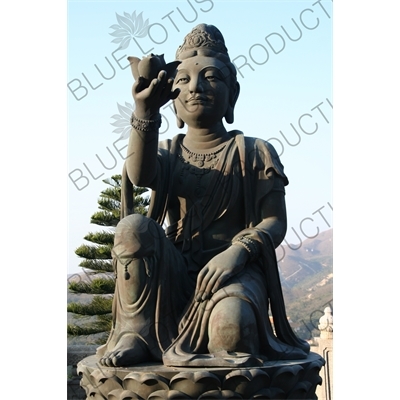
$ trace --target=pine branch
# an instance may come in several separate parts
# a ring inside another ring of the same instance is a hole
[[[108,314],[99,316],[97,321],[93,323],[89,326],[79,326],[75,324],[67,324],[67,331],[68,335],[75,336],[88,335],[105,332],[110,332],[112,325],[112,318],[111,314]]]
[[[116,226],[120,220],[120,210],[119,210],[112,213],[104,211],[100,211],[93,214],[91,218],[91,223],[96,224],[102,226]]]
[[[146,206],[135,206],[134,209],[134,213],[143,215],[147,215],[147,211],[148,211]]]
[[[111,245],[112,247],[114,240],[114,232],[106,231],[102,230],[104,231],[96,232],[91,232],[87,234],[84,238],[85,240],[101,245]]]
[[[111,260],[103,260],[91,259],[88,259],[81,261],[79,265],[83,268],[88,269],[99,272],[114,272],[114,270],[113,265]]]
[[[122,175],[118,174],[120,175],[114,175],[110,178],[104,179],[103,182],[113,187],[121,187]]]
[[[101,328],[95,327],[96,326],[86,327],[81,327],[77,325],[72,324],[68,324],[67,327],[67,334],[71,336],[78,336],[95,334],[100,333],[106,331]]]
[[[147,188],[139,187],[134,187],[133,190],[134,197],[137,197],[149,191]]]
[[[111,250],[113,246],[111,244],[109,245],[89,245],[83,244],[76,249],[75,252],[79,257],[89,259],[112,259]]]
[[[86,282],[73,282],[69,284],[68,289],[72,292],[76,293],[97,294],[113,294],[115,290],[115,282],[113,279],[105,278],[94,278],[90,283]]]
[[[108,329],[109,330],[111,330],[112,316],[112,314],[105,314],[101,315],[98,315],[98,319],[99,323],[104,324],[108,324],[110,325]]]
[[[100,195],[100,198],[104,199],[108,199],[113,200],[118,203],[119,201],[120,203],[121,195],[121,188],[108,188],[104,190],[103,190]]]
[[[99,315],[108,314],[112,312],[112,298],[106,298],[99,296],[94,296],[90,304],[72,303],[68,304],[67,308],[67,312],[70,312],[81,315]]]
[[[150,202],[149,198],[147,197],[137,196],[134,198],[134,202],[135,206],[139,207],[140,206],[146,207],[149,206]]]

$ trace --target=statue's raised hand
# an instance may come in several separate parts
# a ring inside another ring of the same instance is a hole
[[[157,55],[151,54],[141,60],[136,57],[127,57],[131,65],[132,73],[135,79],[132,91],[136,106],[135,114],[137,118],[146,119],[151,119],[158,114],[160,108],[171,99],[175,99],[179,94],[178,88],[172,93],[173,77],[176,69],[181,61],[176,61],[166,64],[163,55]]]
[[[177,89],[172,92],[173,79],[171,78],[167,79],[167,75],[165,71],[161,70],[158,74],[157,78],[151,80],[149,86],[147,86],[147,78],[139,77],[137,81],[134,83],[132,91],[135,102],[135,114],[137,118],[144,119],[151,119],[159,113],[159,109],[170,100],[178,97],[180,91]]]
[[[196,301],[203,301],[211,297],[228,279],[241,271],[244,267],[249,258],[249,254],[243,246],[239,245],[231,245],[228,249],[212,258],[202,269],[199,273],[197,278],[196,293],[195,297]]]

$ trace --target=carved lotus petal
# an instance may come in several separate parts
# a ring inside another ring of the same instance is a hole
[[[272,388],[268,389],[264,388],[259,391],[250,398],[253,399],[258,399],[273,400],[277,400],[286,399],[286,397],[285,393],[282,389],[276,388]]]
[[[98,393],[89,397],[91,398],[89,399],[93,400],[91,399],[96,400],[107,400],[105,399],[107,398],[102,395]]]
[[[90,380],[88,378],[91,376],[86,373],[79,373],[80,377],[81,375],[80,385],[82,388],[86,390],[86,389],[90,384]],[[86,394],[88,394],[87,392]]]
[[[186,394],[192,398],[197,398],[203,393],[211,390],[215,390],[220,389],[221,383],[219,378],[215,375],[210,372],[206,371],[198,371],[194,372],[182,372],[174,376],[171,380],[170,385],[171,389],[177,390],[182,392]]]
[[[90,376],[91,382],[96,389],[96,393],[100,393],[103,397],[100,397],[106,399],[109,392],[116,389],[122,389],[121,383],[122,383],[121,379],[117,377],[113,371],[109,371],[105,369],[99,369],[92,372]]]
[[[244,393],[252,378],[252,376],[249,370],[245,370],[239,369],[240,370],[235,370],[226,375],[225,380],[223,384],[223,389],[230,390],[242,394]]]
[[[310,364],[306,369],[304,375],[302,379],[311,382],[311,384],[316,385],[321,383],[322,379],[319,375],[320,370],[323,365],[325,364],[325,360],[321,358],[310,363]]]
[[[156,391],[168,389],[168,380],[165,378],[156,374],[150,373],[130,372],[124,379],[123,384],[123,388],[131,391],[136,394],[142,398],[147,399],[150,394]]]
[[[296,383],[300,377],[300,374],[305,370],[299,365],[293,365],[289,366],[286,366],[279,369],[274,375],[271,382],[271,387],[277,387],[289,392],[290,390]]]
[[[198,399],[226,399],[244,399],[241,395],[230,390],[221,390],[223,391],[217,390],[213,390],[205,393],[201,395]]]
[[[108,394],[112,391],[116,389],[122,389],[121,385],[117,382],[111,378],[104,381],[104,383],[98,387],[99,392],[105,397],[103,398],[107,398]]]
[[[90,384],[89,383],[86,387],[86,391],[87,397],[88,398],[95,400],[107,400],[107,398],[102,395],[98,388]]]
[[[322,359],[312,362],[306,370],[302,380],[310,383],[310,387],[307,393],[311,395],[311,396],[315,394],[316,386],[322,384],[322,378],[319,374],[321,368],[324,364],[326,362]]]
[[[112,391],[108,394],[108,396],[107,400],[141,400],[143,399],[136,394],[129,390],[117,389]]]
[[[251,397],[251,399],[264,399],[271,400],[269,399],[274,399],[276,398],[272,396],[271,391],[272,390],[268,389],[265,388],[260,390]]]
[[[245,398],[249,398],[255,393],[265,387],[269,385],[270,379],[269,375],[264,371],[257,369],[245,370],[241,369],[239,370],[235,370],[229,373],[225,378],[223,385],[223,389],[231,390],[241,395]]]
[[[123,389],[115,389],[108,393],[107,400],[119,400],[120,398],[120,394],[122,393]]]
[[[290,393],[288,397],[288,399],[303,399],[310,398],[306,396],[309,391],[310,387],[312,386],[310,382],[303,381],[298,383],[295,387]]]
[[[124,390],[120,395],[120,400],[141,400],[141,397],[129,390]]]
[[[101,368],[103,369],[97,369],[93,371],[90,375],[91,381],[98,385],[108,380],[113,380],[118,383],[121,384],[122,382],[120,378],[116,375],[114,370],[109,370],[105,368]]]
[[[151,394],[148,398],[148,400],[159,400],[180,399],[191,399],[191,397],[190,397],[184,393],[181,392],[176,390],[160,390]]]

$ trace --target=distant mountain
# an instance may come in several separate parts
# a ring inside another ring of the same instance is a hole
[[[317,329],[319,319],[323,314],[324,308],[329,304],[333,310],[333,229],[319,233],[315,239],[308,239],[299,244],[287,246],[283,246],[283,251],[277,251],[279,260],[278,264],[287,313],[293,326],[300,336],[306,339],[310,337],[312,331]]]
[[[278,264],[280,271],[282,283],[288,287],[294,287],[308,277],[317,276],[321,271],[324,275],[327,271],[331,272],[332,267],[333,239],[332,241],[333,231],[332,229],[322,232],[314,239],[308,239],[297,245],[283,246],[284,251],[280,253],[280,260]]]

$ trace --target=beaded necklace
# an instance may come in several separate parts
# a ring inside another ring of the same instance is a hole
[[[201,186],[201,180],[203,176],[213,170],[218,163],[220,154],[226,146],[226,142],[218,148],[212,152],[206,153],[197,153],[193,152],[186,147],[182,143],[180,144],[182,151],[183,149],[182,153],[178,155],[179,160],[183,163],[183,167],[179,179],[180,183],[184,182],[184,177],[185,171],[195,175],[196,179],[196,183],[194,191],[196,196],[200,196],[203,194],[203,190]]]

